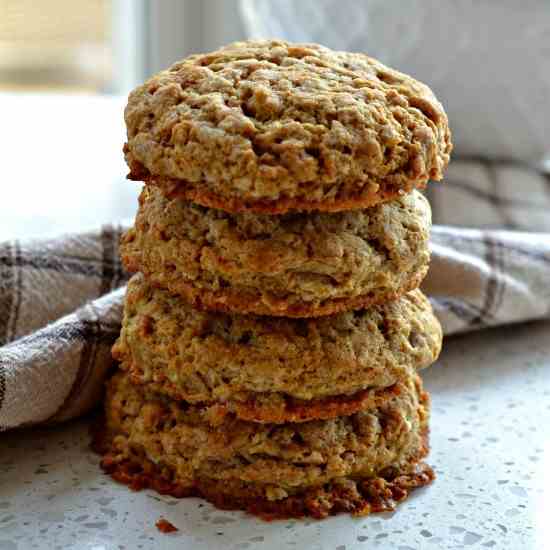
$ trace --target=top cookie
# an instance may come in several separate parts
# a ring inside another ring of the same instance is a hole
[[[203,205],[234,212],[245,211],[280,213],[293,209],[335,211],[366,207],[425,186],[428,179],[441,180],[452,148],[447,118],[442,107],[429,88],[410,77],[389,68],[364,54],[337,52],[315,44],[295,44],[272,40],[238,42],[209,54],[191,56],[156,75],[131,93],[125,112],[128,140],[124,148],[131,179],[143,180],[162,188],[167,196],[179,195]]]

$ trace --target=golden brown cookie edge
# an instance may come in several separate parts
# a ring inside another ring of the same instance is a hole
[[[291,198],[281,198],[273,201],[261,200],[246,200],[230,196],[224,196],[211,192],[202,190],[200,185],[182,180],[161,176],[150,175],[146,170],[133,166],[127,178],[134,181],[142,181],[147,185],[159,187],[168,199],[178,198],[194,202],[202,206],[226,211],[232,213],[253,212],[251,213],[279,215],[294,211],[308,211],[335,212],[367,208],[385,202],[393,200],[416,189],[422,190],[426,187],[427,181],[423,179],[416,181],[409,181],[408,184],[398,189],[380,190],[375,193],[360,194],[328,200],[313,201]]]
[[[222,402],[208,402],[192,403],[202,405],[209,408],[208,417],[213,425],[220,423],[227,414],[233,414],[241,420],[262,423],[280,424],[289,422],[300,423],[315,420],[327,420],[337,417],[352,415],[362,410],[378,407],[400,393],[399,380],[390,386],[377,388],[369,387],[349,395],[343,394],[307,400],[284,396],[284,403],[277,407],[269,407],[261,404],[251,394],[250,398],[242,401],[230,400]],[[154,383],[144,382],[140,376],[134,374],[131,367],[125,367],[121,369],[127,372],[130,380],[134,385],[150,389],[160,395],[167,395],[170,399],[183,402],[187,401],[183,395],[176,390],[168,391],[162,383]],[[116,359],[120,359],[119,354],[114,354]],[[415,372],[412,376],[417,377]]]
[[[305,318],[326,316],[350,310],[361,309],[390,302],[419,287],[428,271],[428,265],[418,273],[397,291],[384,293],[374,296],[370,294],[349,298],[328,299],[323,304],[316,306],[304,303],[290,305],[280,301],[277,308],[267,306],[260,296],[244,295],[238,292],[220,291],[216,292],[204,289],[198,289],[193,285],[182,280],[175,284],[168,284],[166,288],[162,283],[155,279],[154,274],[146,272],[142,273],[154,287],[167,290],[181,296],[197,309],[220,312],[230,314],[252,314],[268,316],[299,318]],[[126,268],[132,270],[132,266],[127,263]]]

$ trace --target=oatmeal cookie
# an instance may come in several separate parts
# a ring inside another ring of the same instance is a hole
[[[428,269],[431,213],[427,200],[416,191],[398,199],[366,209],[334,213],[290,213],[279,216],[249,213],[233,214],[177,199],[168,199],[157,189],[145,187],[140,197],[140,206],[134,226],[122,238],[120,251],[123,262],[130,271],[142,271],[154,284],[178,294],[197,306],[221,311],[292,317],[319,316],[389,301],[419,286]]]
[[[95,447],[103,454],[102,467],[116,479],[129,484],[134,489],[148,487],[176,496],[202,496],[221,508],[241,508],[270,518],[309,515],[320,517],[343,511],[364,515],[374,511],[390,510],[416,486],[429,483],[433,477],[432,470],[421,463],[428,451],[429,398],[416,374],[398,384],[393,397],[378,407],[361,410],[350,416],[295,424],[261,425],[228,416],[215,428],[208,422],[208,412],[201,407],[173,401],[132,384],[126,374],[118,373],[109,381],[105,406],[105,422],[96,435]]]
[[[368,404],[368,390],[387,388],[434,362],[439,354],[442,336],[441,329],[428,301],[418,289],[395,301],[379,306],[312,319],[291,319],[276,317],[226,314],[197,310],[178,297],[150,285],[140,273],[132,278],[128,286],[121,335],[113,349],[113,354],[123,370],[128,371],[132,381],[175,399],[205,405],[220,405],[217,413],[231,412],[242,418],[264,422],[302,421],[328,414],[332,416],[351,412]]]
[[[447,117],[441,105],[427,86],[361,53],[338,52],[315,44],[294,44],[277,40],[236,42],[209,54],[192,55],[154,76],[131,93],[125,112],[127,142],[124,148],[131,178],[159,186],[167,196],[179,196],[200,204],[233,212],[246,211],[281,213],[290,210],[312,210],[335,211],[367,207],[425,186],[429,179],[441,180],[452,149]]]

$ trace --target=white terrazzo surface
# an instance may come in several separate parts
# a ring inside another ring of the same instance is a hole
[[[315,549],[348,550],[362,548],[407,550],[420,549],[482,549],[541,550],[550,548],[550,323],[507,328],[448,340],[440,362],[424,374],[433,398],[431,462],[439,474],[432,487],[418,491],[394,513],[357,519],[341,516],[323,521],[287,521],[266,523],[239,513],[222,512],[195,498],[179,501],[149,492],[132,493],[99,472],[98,459],[88,449],[87,421],[82,421],[56,429],[0,434],[0,550],[55,549],[218,549]],[[153,525],[161,515],[179,527],[179,533],[163,536]]]

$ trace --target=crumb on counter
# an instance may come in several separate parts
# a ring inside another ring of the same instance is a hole
[[[163,533],[167,534],[169,533],[173,533],[178,531],[178,528],[173,525],[172,523],[167,520],[163,518],[160,518],[155,524],[158,530]]]

